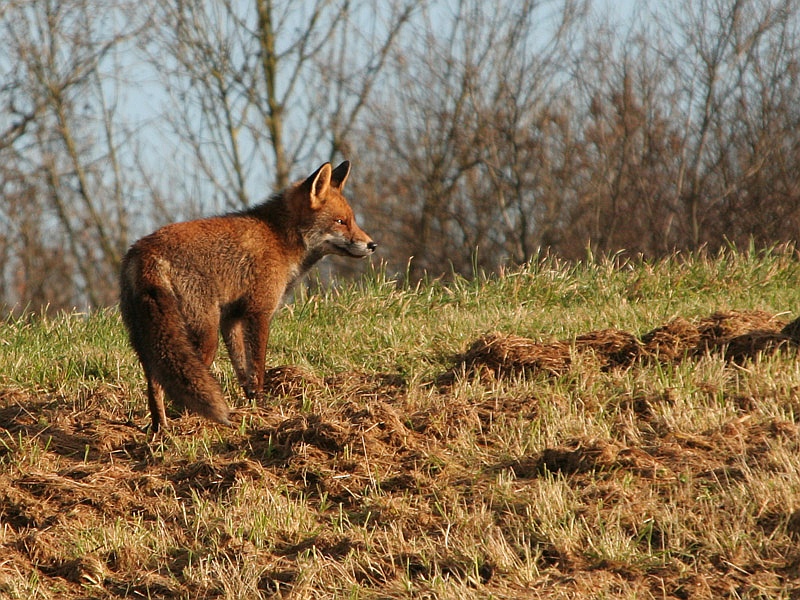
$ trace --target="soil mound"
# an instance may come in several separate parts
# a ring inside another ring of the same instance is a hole
[[[643,335],[641,339],[643,355],[666,363],[679,361],[692,353],[700,342],[701,337],[698,327],[680,316],[665,324],[658,327]]]
[[[459,376],[499,377],[511,375],[561,375],[571,368],[575,352],[585,357],[591,353],[601,370],[622,367],[628,367],[638,360],[653,360],[664,363],[675,363],[710,353],[719,353],[729,361],[739,363],[800,345],[800,318],[788,324],[778,316],[760,310],[717,312],[693,322],[678,317],[638,337],[629,332],[615,329],[607,329],[589,332],[578,336],[573,340],[561,340],[544,343],[516,335],[496,333],[487,334],[474,341],[464,353],[455,357],[453,368],[439,377],[438,383],[446,385],[451,383]]]
[[[485,370],[496,376],[544,372],[555,375],[565,372],[570,364],[569,344],[563,342],[547,343],[539,343],[527,338],[514,335],[490,334],[475,341],[463,356],[461,361],[466,369],[476,371]]]

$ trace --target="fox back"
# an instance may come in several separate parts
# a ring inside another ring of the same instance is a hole
[[[307,178],[260,205],[238,213],[168,225],[139,240],[130,249],[122,261],[120,309],[133,347],[141,361],[146,378],[153,431],[158,431],[166,422],[164,395],[188,409],[220,423],[229,424],[229,410],[220,386],[208,370],[217,351],[218,331],[222,333],[239,382],[248,397],[255,397],[263,387],[264,365],[270,322],[286,291],[319,260],[330,253],[359,258],[372,254],[377,244],[356,224],[353,213],[342,192],[351,168],[347,160],[334,169],[327,162]]]

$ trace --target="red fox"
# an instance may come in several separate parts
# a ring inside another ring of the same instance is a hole
[[[155,433],[166,425],[164,394],[183,407],[221,424],[230,424],[230,412],[221,388],[209,369],[217,351],[219,331],[226,345],[239,383],[249,399],[255,397],[263,388],[266,349],[271,319],[286,291],[325,255],[334,254],[360,258],[375,252],[377,244],[355,222],[353,211],[341,192],[351,169],[347,160],[334,169],[327,162],[305,180],[294,185],[260,205],[238,213],[168,225],[134,243],[122,261],[120,308],[132,345],[139,358],[145,374],[152,429]]]

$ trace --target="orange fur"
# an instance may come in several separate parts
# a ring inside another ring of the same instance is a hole
[[[164,395],[192,411],[219,423],[230,424],[230,413],[221,388],[208,369],[216,354],[219,330],[228,349],[237,378],[248,397],[255,397],[262,389],[270,321],[286,291],[320,259],[330,253],[360,258],[372,254],[377,244],[355,223],[353,212],[341,192],[351,169],[347,160],[333,170],[329,162],[322,165],[315,173],[264,203],[244,212],[168,225],[134,243],[122,261],[120,309],[133,346],[143,366],[148,388],[148,400],[154,432],[166,425]]]

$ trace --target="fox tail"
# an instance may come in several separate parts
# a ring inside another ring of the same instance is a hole
[[[143,281],[135,271],[135,262],[126,258],[122,270],[120,308],[123,320],[129,332],[131,344],[139,357],[150,386],[153,380],[159,384],[170,399],[187,409],[216,422],[229,425],[230,412],[220,386],[204,363],[198,350],[193,343],[173,291],[162,284]],[[153,413],[154,424],[160,418]],[[163,405],[163,398],[157,401]]]

